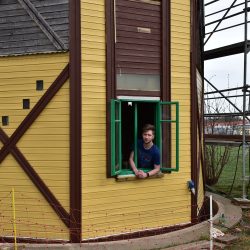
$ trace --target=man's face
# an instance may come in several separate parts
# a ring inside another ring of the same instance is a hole
[[[152,130],[147,130],[149,131],[145,131],[142,135],[144,143],[147,144],[151,142],[152,142],[153,138],[154,140],[154,135]]]

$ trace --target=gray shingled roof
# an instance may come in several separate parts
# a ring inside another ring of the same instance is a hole
[[[69,0],[0,0],[0,56],[29,54],[64,51],[68,50],[69,36],[69,21],[68,17],[69,13]]]

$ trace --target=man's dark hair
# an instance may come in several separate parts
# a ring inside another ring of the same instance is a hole
[[[155,126],[151,124],[145,124],[142,129],[142,133],[146,132],[147,131],[152,130],[153,134],[155,134]]]

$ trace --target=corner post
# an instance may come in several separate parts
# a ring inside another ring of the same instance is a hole
[[[82,238],[82,189],[81,162],[81,141],[82,137],[81,132],[81,30],[80,23],[81,10],[80,6],[81,6],[80,0],[69,0],[69,22],[70,26],[69,30],[70,34],[69,48],[70,52],[69,56],[70,64],[70,241],[73,243],[77,243],[81,242]]]

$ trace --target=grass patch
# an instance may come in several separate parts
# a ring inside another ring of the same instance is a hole
[[[230,155],[228,163],[227,163],[222,171],[217,183],[213,186],[213,188],[220,192],[224,193],[228,196],[235,197],[242,197],[242,188],[243,184],[242,179],[242,165],[243,160],[242,151],[242,147],[230,147]],[[249,149],[246,149],[247,153],[245,158],[245,162],[246,176],[250,175],[249,167],[250,169],[249,156]],[[247,190],[247,194],[250,199],[250,188],[248,188],[249,181],[246,182]],[[222,150],[223,151],[224,146],[217,146],[218,150]]]

